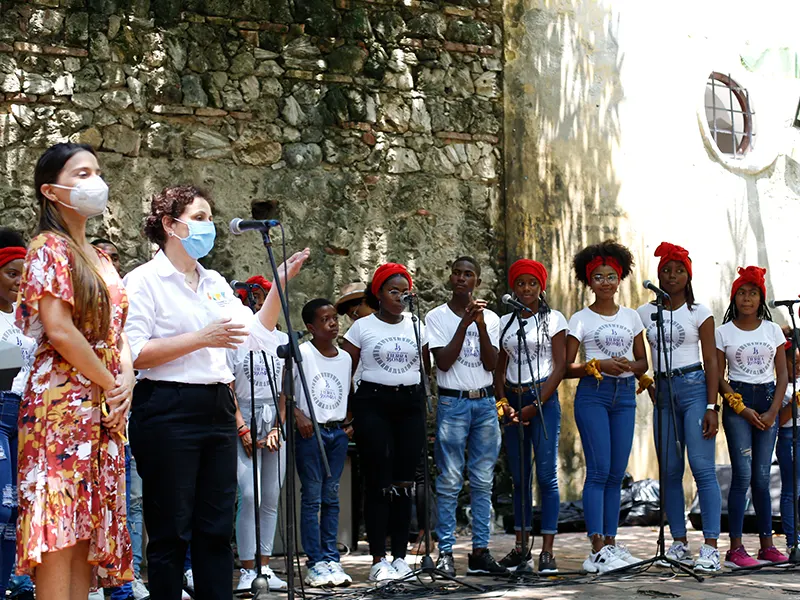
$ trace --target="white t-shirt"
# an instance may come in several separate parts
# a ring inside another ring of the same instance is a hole
[[[686,304],[671,312],[664,310],[664,329],[665,337],[664,344],[667,357],[669,358],[671,348],[671,368],[676,369],[694,365],[702,362],[699,329],[706,320],[713,317],[711,310],[701,304],[694,304],[691,311]],[[656,311],[656,305],[649,303],[638,308],[637,311],[646,330],[646,336],[651,348],[651,353],[654,372],[657,367],[657,324],[651,317]],[[662,357],[662,367],[666,366]],[[663,367],[662,372],[667,370]]]
[[[558,333],[568,329],[568,324],[563,314],[556,310],[551,310],[548,315],[540,323],[538,314],[524,319],[525,338],[528,349],[528,353],[523,349],[519,353],[518,335],[518,325],[512,324],[506,329],[510,320],[515,319],[515,315],[511,313],[500,318],[500,330],[503,335],[501,342],[502,346],[508,357],[506,372],[506,381],[512,385],[531,383],[530,370],[527,363],[527,357],[530,356],[533,371],[538,381],[549,377],[553,372],[552,338]],[[522,382],[517,381],[520,360]],[[543,331],[546,321],[547,331]]]
[[[472,322],[468,328],[458,357],[447,372],[437,368],[437,382],[439,387],[463,391],[477,390],[493,384],[493,372],[485,370],[481,361],[478,325]],[[425,321],[427,328],[430,349],[442,348],[448,345],[455,335],[462,319],[446,303],[431,310],[427,315]],[[490,342],[495,348],[499,348],[500,319],[494,312],[484,309],[483,313]]]
[[[754,384],[771,383],[775,381],[774,359],[776,354],[776,349],[784,347],[786,339],[780,327],[774,322],[763,320],[757,329],[750,331],[745,331],[737,327],[732,321],[719,326],[715,333],[717,349],[724,352],[728,363],[728,380]]]
[[[19,328],[15,325],[14,317],[16,310],[16,305],[13,305],[12,312],[7,313],[0,311],[0,341],[15,345],[21,349],[23,363],[20,370],[13,380],[12,387],[10,391],[21,396],[24,392],[34,359],[36,347],[36,342],[34,338],[25,336]]]
[[[361,380],[386,385],[415,385],[420,383],[419,362],[418,349],[412,320],[409,315],[403,315],[403,320],[397,324],[385,323],[374,314],[357,320],[345,335],[345,339],[360,349],[360,361],[363,366]],[[424,324],[420,323],[422,346],[427,346],[427,329]]]
[[[785,407],[789,405],[793,394],[792,389],[792,385],[791,380],[787,387],[782,403],[782,407]],[[791,417],[780,427],[787,428],[792,428],[792,421]],[[799,428],[800,426],[800,407],[798,407],[798,415],[797,422]],[[798,382],[798,392],[800,392],[800,382]]]
[[[322,424],[333,421],[344,421],[347,414],[347,401],[349,394],[352,369],[352,360],[349,354],[337,348],[337,357],[327,357],[321,354],[310,341],[300,345],[300,350],[303,360],[303,368],[314,408],[314,413],[318,423]],[[295,370],[295,387],[298,406],[305,416],[310,417],[308,405],[299,375],[299,371]]]
[[[253,361],[255,373],[254,386],[256,400],[273,400],[270,383],[267,377],[267,367],[264,362],[264,356],[266,356],[268,367],[279,393],[281,388],[284,366],[284,360],[279,358],[272,352],[253,350]],[[250,401],[250,368],[249,351],[243,344],[234,349],[229,349],[226,354],[228,365],[235,377],[234,387],[237,398],[240,402],[245,401]],[[277,344],[282,345],[288,343],[288,335],[276,329],[274,333],[277,339]]]
[[[620,306],[617,314],[612,317],[600,315],[587,307],[574,314],[569,321],[569,335],[577,339],[583,345],[587,361],[592,359],[603,360],[616,357],[625,357],[630,361],[634,361],[633,350],[634,338],[645,329],[638,313],[632,309]],[[633,372],[626,372],[619,377],[633,377]]]

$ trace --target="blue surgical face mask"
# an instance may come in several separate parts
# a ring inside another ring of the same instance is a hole
[[[204,257],[210,252],[214,245],[216,234],[214,223],[210,221],[191,221],[187,222],[180,219],[174,219],[177,221],[183,223],[188,227],[189,233],[186,238],[182,238],[173,232],[170,234],[180,239],[184,248],[189,256],[195,259],[199,259]]]

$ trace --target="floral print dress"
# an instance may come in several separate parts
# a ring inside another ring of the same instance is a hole
[[[19,421],[19,474],[18,485],[19,515],[17,527],[17,574],[31,574],[42,561],[42,554],[67,548],[82,540],[89,540],[89,562],[95,566],[99,585],[104,587],[115,586],[133,579],[131,546],[126,521],[124,445],[120,434],[113,434],[101,424],[102,390],[65,361],[49,342],[39,317],[39,301],[47,293],[74,306],[70,248],[64,238],[54,233],[42,233],[32,240],[26,258],[16,316],[18,325],[25,334],[36,339],[38,345],[28,384],[20,406]],[[111,320],[109,330],[102,335],[86,337],[100,340],[91,345],[113,374],[119,374],[123,327],[127,315],[128,299],[120,278],[107,255],[98,250],[102,263],[101,274],[110,292]]]

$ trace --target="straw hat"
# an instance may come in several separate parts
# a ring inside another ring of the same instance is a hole
[[[353,282],[342,287],[340,296],[336,301],[334,305],[336,307],[339,314],[345,314],[340,308],[342,305],[354,300],[360,300],[366,296],[366,285],[362,282]]]

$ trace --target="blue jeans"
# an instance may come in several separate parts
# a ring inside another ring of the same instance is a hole
[[[437,409],[437,433],[435,443],[435,461],[439,474],[436,481],[436,489],[438,497],[438,515],[436,531],[439,539],[440,552],[451,553],[455,540],[457,500],[463,485],[463,476],[466,450],[468,455],[467,467],[468,471],[473,519],[472,536],[472,548],[487,548],[490,536],[491,499],[494,476],[494,468],[500,450],[501,438],[494,396],[472,399],[462,397],[440,396]]]
[[[345,464],[349,440],[347,434],[341,429],[326,429],[320,428],[331,476],[325,475],[316,436],[306,439],[296,433],[295,442],[297,470],[301,483],[301,502],[300,521],[301,541],[308,558],[307,564],[310,567],[319,562],[339,562],[340,557],[337,547],[339,508],[339,483]]]
[[[537,481],[541,495],[542,517],[541,534],[556,534],[557,530],[560,502],[557,472],[558,444],[560,435],[561,409],[557,390],[542,406],[542,415],[544,419],[547,435],[546,440],[542,430],[541,417],[537,414],[524,429],[523,445],[524,485],[520,480],[519,425],[511,425],[505,428],[505,444],[514,486],[513,493],[515,531],[522,531],[522,493],[523,485],[526,492],[525,519],[526,528],[532,530],[532,447],[536,470]],[[517,412],[521,410],[519,396],[506,387],[506,395],[510,403]],[[534,403],[534,391],[527,391],[522,396],[522,408]]]
[[[780,498],[781,520],[784,534],[786,535],[787,545],[791,546],[800,541],[800,535],[796,535],[794,529],[794,493],[792,473],[793,468],[792,459],[792,427],[780,427],[778,433],[777,449],[776,451],[781,473],[781,494]],[[800,434],[795,451],[800,450]],[[800,487],[800,477],[796,476]]]
[[[729,534],[731,538],[741,538],[742,534],[747,488],[751,488],[753,505],[756,513],[757,528],[760,537],[768,537],[772,535],[772,522],[771,501],[769,488],[772,453],[775,448],[777,433],[777,422],[766,431],[760,431],[735,412],[726,404],[723,409],[723,420],[732,467],[732,479],[728,496]],[[760,414],[768,410],[773,400],[775,389],[775,384],[753,384],[731,381],[730,385],[734,392],[741,394],[746,407],[751,408]]]
[[[18,511],[17,500],[17,460],[18,420],[20,397],[12,392],[0,392],[0,598],[5,598],[6,589],[14,564],[16,553],[15,531]]]
[[[130,511],[131,499],[131,463],[132,457],[129,445],[125,445],[125,471],[126,499],[127,511]],[[120,586],[111,588],[111,600],[128,600],[133,598],[132,584],[128,582]],[[130,534],[130,521],[127,521],[129,532]]]
[[[664,417],[661,429],[662,440],[661,459],[664,466],[665,484],[663,489],[665,510],[673,539],[686,537],[685,506],[683,479],[686,452],[697,487],[700,503],[704,537],[708,539],[718,539],[720,532],[721,506],[721,494],[715,468],[715,437],[704,439],[702,427],[708,401],[705,373],[700,370],[673,377],[672,384],[675,401],[675,415],[677,428],[673,423],[672,412],[670,408],[667,383],[665,379],[658,379],[658,405],[654,413],[654,437],[657,447],[658,428],[662,412]],[[678,456],[675,436],[675,428],[683,452]]]
[[[128,526],[131,539],[133,558],[133,567],[136,577],[140,576],[140,572],[142,560],[142,544],[143,522],[142,499],[142,480],[137,471],[135,458],[131,455],[130,464],[130,484],[129,489],[130,498],[128,510]]]
[[[616,378],[607,376],[600,382],[592,376],[584,376],[579,382],[574,404],[575,419],[581,438],[586,464],[586,477],[582,498],[588,536],[601,535],[612,537],[617,533],[620,509],[621,483],[627,467],[633,440],[636,407],[635,396],[636,379],[632,376]]]

